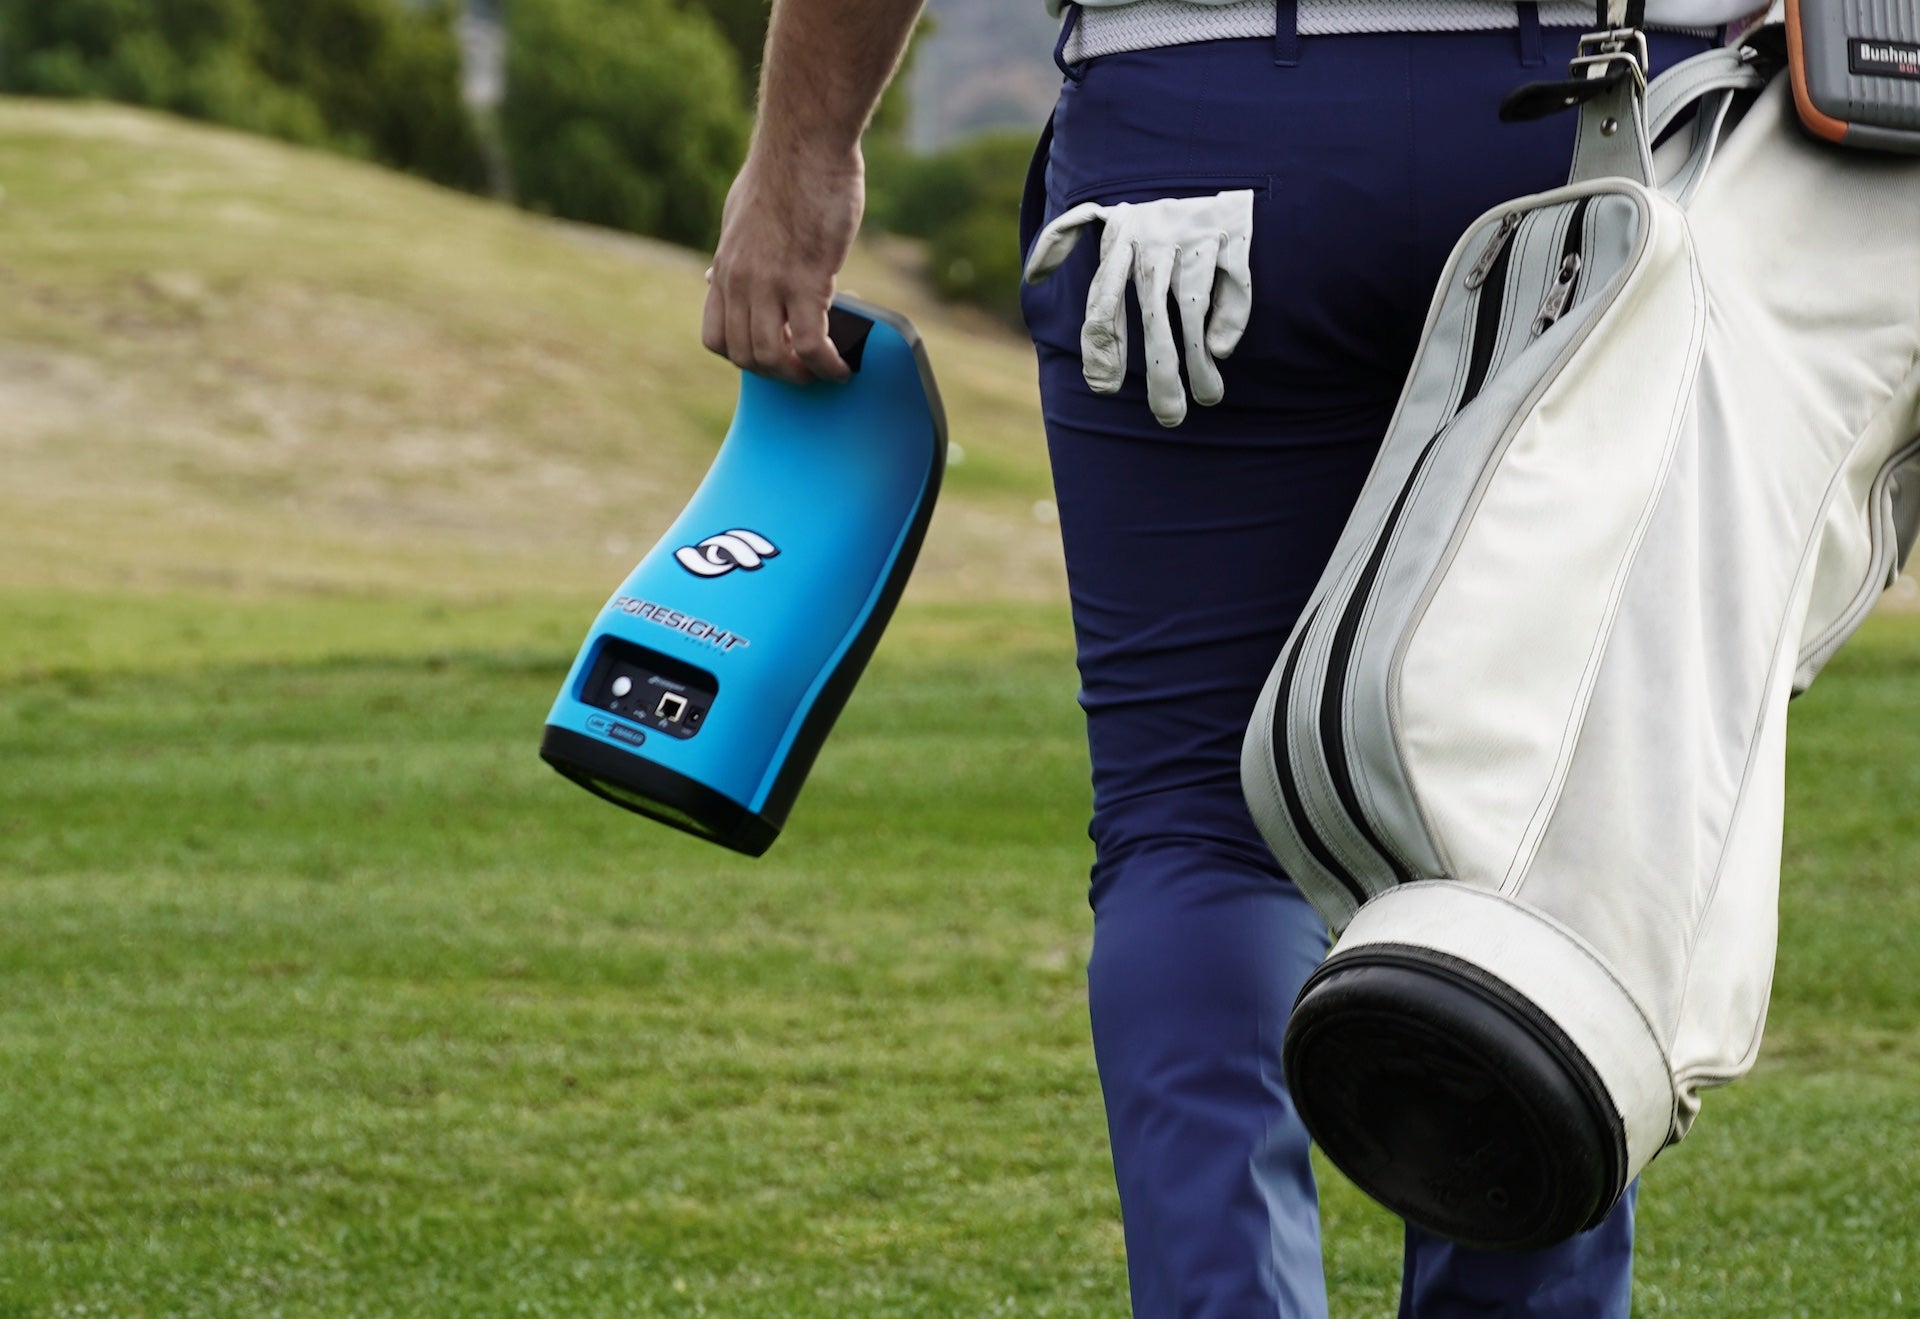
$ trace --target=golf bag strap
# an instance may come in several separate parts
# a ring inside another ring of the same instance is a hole
[[[1697,101],[1718,91],[1746,92],[1759,90],[1765,86],[1769,76],[1744,48],[1726,47],[1714,49],[1688,59],[1665,72],[1648,88],[1646,104],[1648,131],[1656,142]]]
[[[1778,64],[1749,46],[1735,48],[1721,48],[1702,53],[1670,69],[1650,86],[1646,95],[1647,130],[1651,140],[1658,142],[1690,110],[1698,109],[1691,127],[1691,146],[1684,161],[1659,182],[1661,190],[1685,208],[1707,173],[1734,107],[1742,96],[1760,91],[1779,71]]]
[[[1615,95],[1623,82],[1632,81],[1644,92],[1649,64],[1644,30],[1645,0],[1596,0],[1596,30],[1581,38],[1578,52],[1564,80],[1529,83],[1512,92],[1500,106],[1501,119],[1510,122],[1536,119],[1571,108],[1585,108],[1600,100],[1610,102],[1612,110],[1595,121],[1625,125],[1624,103]],[[1596,168],[1598,174],[1625,172],[1624,168]],[[1622,166],[1632,164],[1632,153],[1621,154]],[[1617,153],[1599,151],[1596,158],[1607,158]],[[1607,136],[1619,136],[1617,128]]]
[[[1698,115],[1692,127],[1693,145],[1684,163],[1660,183],[1661,190],[1683,208],[1689,205],[1695,191],[1706,176],[1724,131],[1727,119],[1740,90],[1735,88],[1722,88],[1709,93],[1700,105]]]
[[[1600,89],[1579,103],[1579,121],[1569,182],[1573,185],[1605,177],[1623,177],[1653,188],[1657,181],[1647,120],[1644,44],[1638,53],[1627,47],[1575,60],[1576,75],[1588,60],[1589,76]],[[1644,41],[1642,34],[1632,34]]]

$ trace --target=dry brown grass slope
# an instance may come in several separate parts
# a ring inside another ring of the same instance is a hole
[[[731,414],[736,376],[697,343],[703,257],[681,249],[557,224],[346,160],[124,108],[0,100],[0,589],[500,595],[603,594],[665,525],[697,481]],[[844,284],[909,312],[924,329],[966,463],[954,470],[914,588],[919,595],[1054,598],[1062,588],[1057,531],[1035,514],[1049,492],[1029,352],[1014,334],[932,305],[917,291],[900,251],[862,245]]]

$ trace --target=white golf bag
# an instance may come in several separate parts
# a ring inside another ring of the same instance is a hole
[[[1805,136],[1775,62],[1754,50],[1710,52],[1644,86],[1630,31],[1591,36],[1567,86],[1584,90],[1572,183],[1490,212],[1464,236],[1448,266],[1389,436],[1335,552],[1262,694],[1244,750],[1244,790],[1266,840],[1340,937],[1298,1000],[1283,1049],[1289,1085],[1310,1132],[1357,1185],[1419,1226],[1483,1249],[1537,1249],[1598,1222],[1645,1164],[1689,1129],[1703,1088],[1739,1078],[1754,1062],[1768,999],[1776,938],[1786,710],[1896,576],[1920,524],[1920,160],[1843,151]],[[1691,108],[1694,121],[1656,154],[1649,144]]]

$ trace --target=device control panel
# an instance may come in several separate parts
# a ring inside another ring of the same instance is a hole
[[[606,638],[586,679],[582,702],[647,730],[682,739],[698,735],[718,695],[718,679],[700,668],[616,638]]]

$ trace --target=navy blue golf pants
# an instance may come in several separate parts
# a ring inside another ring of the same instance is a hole
[[[1560,76],[1574,48],[1571,30],[1304,38],[1292,65],[1277,64],[1274,40],[1216,41],[1100,58],[1072,70],[1029,185],[1022,242],[1069,206],[1254,189],[1254,309],[1245,340],[1224,367],[1225,400],[1163,430],[1146,405],[1137,306],[1130,316],[1130,375],[1118,395],[1094,395],[1082,380],[1078,338],[1098,246],[1090,237],[1049,281],[1025,289],[1065,547],[1094,780],[1090,1007],[1138,1319],[1293,1319],[1327,1314],[1309,1143],[1283,1085],[1279,1048],[1290,1003],[1328,946],[1324,926],[1260,840],[1241,797],[1238,752],[1258,691],[1325,562],[1389,423],[1446,256],[1472,219],[1498,202],[1565,182],[1574,123],[1566,116],[1519,127],[1497,122],[1502,95],[1529,78]],[[1629,1312],[1633,1194],[1599,1227],[1555,1249],[1527,1255],[1485,1255],[1407,1230],[1401,1315],[1611,1318]],[[1661,63],[1706,48],[1704,38],[1656,37]]]

